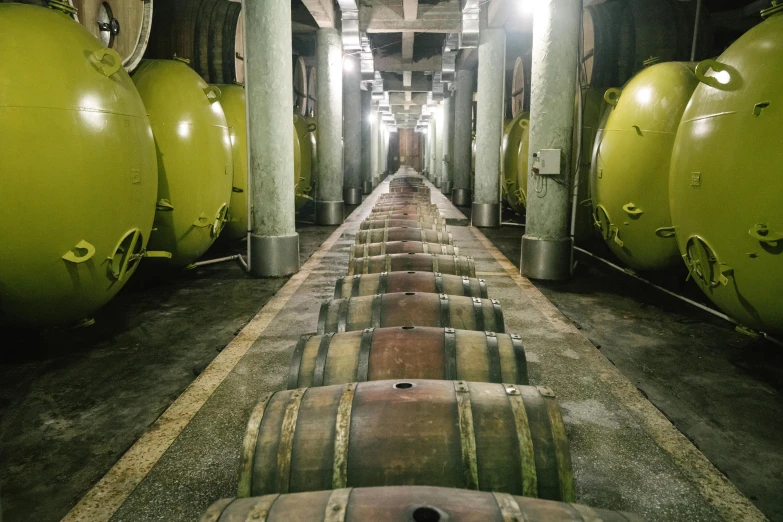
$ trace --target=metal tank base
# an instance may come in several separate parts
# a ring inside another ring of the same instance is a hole
[[[453,182],[449,181],[444,181],[441,185],[441,192],[446,195],[450,195],[453,189]]]
[[[350,188],[344,188],[344,205],[357,205],[361,204],[363,192],[362,188],[348,187]]]
[[[452,197],[452,201],[455,206],[462,207],[466,207],[471,205],[471,193],[470,189],[461,188],[453,189]]]
[[[478,227],[500,227],[500,203],[473,203],[472,208],[472,225]]]
[[[316,225],[339,225],[343,223],[344,219],[344,201],[316,201],[315,207]]]
[[[299,269],[299,235],[295,234],[291,236],[268,236],[250,235],[250,274],[255,277],[280,277],[296,273]]]
[[[367,181],[363,182],[363,195],[367,195],[371,193],[373,189],[373,183],[370,181]]]
[[[435,179],[433,183],[436,188],[440,189],[441,185],[441,180],[439,179]]]
[[[533,279],[546,280],[569,280],[571,275],[573,248],[573,238],[558,239],[544,239],[526,236],[522,236],[521,260],[520,271],[523,276]]]

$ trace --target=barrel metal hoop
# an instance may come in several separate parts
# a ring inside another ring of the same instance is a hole
[[[512,348],[516,364],[517,374],[517,382],[524,385],[529,384],[526,356],[522,339],[519,335],[515,334],[510,335],[512,346]]]
[[[458,379],[457,370],[456,349],[457,351],[456,330],[453,328],[444,328],[444,346],[445,372],[444,379],[447,380],[454,380]]]
[[[211,505],[198,522],[217,522],[223,513],[223,511],[236,499],[232,498],[226,498],[218,501]]]
[[[502,381],[502,374],[500,356],[499,352],[497,335],[493,332],[486,331],[485,334],[488,363],[489,382],[497,383]]]
[[[564,502],[575,502],[575,492],[573,480],[573,473],[568,440],[566,435],[564,426],[557,402],[553,392],[546,388],[539,387],[539,393],[543,390],[549,393],[542,393],[548,414],[553,442],[556,449],[556,456],[560,489],[560,500]]]
[[[482,279],[477,280],[479,281],[480,297],[485,299],[488,298],[488,291],[487,287],[486,280]]]
[[[471,284],[470,278],[466,276],[462,276],[462,281],[463,295],[468,297],[472,297]]]
[[[331,341],[335,333],[329,333],[321,336],[318,352],[316,358],[314,371],[313,375],[312,386],[323,386],[327,356]]]
[[[366,256],[362,258],[362,269],[361,273],[364,274],[368,274],[369,272],[370,257]]]
[[[500,302],[496,299],[491,299],[491,303],[492,303],[495,321],[495,331],[498,333],[505,333],[504,318]]]
[[[592,508],[588,506],[584,505],[576,504],[571,504],[571,507],[581,516],[584,521],[602,520],[601,516]]]
[[[388,238],[389,234],[388,232],[388,228],[384,228],[383,235],[383,241],[381,242],[385,243],[388,242]]]
[[[351,297],[355,297],[359,296],[361,280],[361,275],[354,275],[352,279],[351,288]]]
[[[503,522],[526,522],[526,518],[522,512],[519,505],[513,495],[506,493],[492,492],[499,509],[500,510]]]
[[[320,308],[317,329],[317,333],[321,334],[325,333],[326,322],[331,303],[335,301],[327,301],[322,304]]]
[[[290,363],[289,370],[288,389],[294,389],[298,387],[299,375],[302,356],[307,343],[312,336],[312,334],[307,334],[302,336],[301,336],[296,346]]]
[[[268,394],[261,397],[251,413],[244,436],[240,464],[239,483],[237,497],[247,497],[251,496],[252,490],[253,468],[255,450],[260,429],[266,407],[273,394]]]
[[[479,490],[479,482],[477,464],[475,436],[471,404],[470,392],[468,383],[464,381],[453,381],[458,408],[460,436],[463,468],[465,484],[466,489]]]
[[[468,270],[468,274],[471,278],[476,276],[475,261],[472,257],[468,256],[467,257]]]
[[[427,242],[422,242],[422,253],[432,253],[434,252],[430,252],[429,245],[429,243]]]
[[[383,296],[383,294],[377,294],[373,299],[371,308],[372,314],[372,321],[371,326],[375,328],[381,328],[381,311]]]
[[[335,285],[335,290],[333,296],[334,299],[338,299],[342,297],[343,289],[343,285],[345,280],[345,276],[342,276],[337,278]]]
[[[435,272],[434,274],[435,292],[439,294],[440,294],[444,293],[443,284],[443,277],[441,273]]]
[[[289,493],[291,462],[294,438],[300,405],[307,388],[301,388],[292,391],[284,416],[280,431],[280,439],[278,448],[277,463],[277,484],[276,491],[283,493]]]
[[[440,312],[440,327],[450,327],[450,309],[449,296],[446,294],[439,294]]]
[[[388,286],[388,272],[382,272],[380,275],[378,287],[377,292],[379,294],[385,294]]]
[[[335,427],[333,466],[332,489],[346,488],[347,484],[348,452],[350,435],[350,431],[352,404],[357,383],[349,383],[344,385],[337,412]]]
[[[448,243],[446,244],[453,245],[453,237],[451,233],[450,232],[446,232],[446,235]]]
[[[483,303],[481,299],[474,297],[472,300],[474,320],[474,330],[480,331],[485,330],[485,325],[483,309]]]
[[[280,494],[272,494],[270,495],[266,495],[256,498],[256,504],[251,507],[248,511],[246,520],[251,520],[254,522],[265,522],[274,502],[279,498]]]
[[[439,267],[439,262],[438,255],[434,254],[431,255],[432,261],[432,271],[435,272],[440,272]]]
[[[363,253],[362,257],[368,257],[370,254],[370,245],[369,243],[365,243],[363,246]]]
[[[344,299],[340,300],[338,312],[338,316],[337,333],[343,333],[346,331],[346,327],[350,305],[350,299]]]
[[[326,506],[323,519],[324,522],[344,522],[347,510],[347,506],[352,489],[353,488],[343,488],[332,491]]]
[[[364,382],[368,380],[369,370],[369,356],[372,345],[375,328],[368,328],[363,331],[360,343],[359,353],[357,367],[357,375],[356,382]]]
[[[535,461],[534,448],[528,419],[523,399],[515,384],[504,384],[505,390],[510,403],[515,422],[516,433],[518,441],[521,465],[522,483],[522,495],[537,498],[538,494],[537,474]]]
[[[385,255],[384,262],[385,262],[384,271],[386,272],[390,272],[392,271],[391,267],[391,263],[392,259],[391,255]]]

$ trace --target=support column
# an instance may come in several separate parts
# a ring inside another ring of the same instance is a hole
[[[571,154],[573,123],[573,106],[576,89],[575,65],[577,61],[581,11],[581,4],[570,0],[542,0],[536,7],[533,31],[533,53],[531,77],[530,158],[528,172],[528,187],[539,187],[527,202],[526,232],[522,239],[521,273],[529,278],[552,280],[566,280],[571,276],[573,241],[569,231]],[[560,174],[545,176],[533,174],[533,155],[544,149],[560,149]]]
[[[344,178],[343,198],[346,205],[359,205],[362,200],[362,167],[361,162],[362,132],[362,101],[360,61],[358,55],[348,54],[343,57],[343,109],[344,113],[343,124]]]
[[[434,164],[434,160],[435,148],[434,144],[436,139],[436,128],[434,114],[428,125],[427,148],[427,169],[428,173],[427,178],[432,182],[434,179],[434,173],[435,169]]]
[[[342,86],[343,82],[342,43],[340,32],[332,28],[317,29],[316,57],[318,74],[317,91],[318,108],[317,113],[317,144],[318,174],[316,200],[316,224],[321,225],[337,225],[342,223],[344,218],[343,207],[343,158],[342,133],[343,125]]]
[[[381,129],[381,144],[380,148],[381,154],[381,172],[383,179],[389,174],[388,169],[388,147],[389,133],[388,128],[386,124],[382,124]]]
[[[471,202],[471,193],[472,141],[473,96],[474,84],[472,70],[460,70],[456,72],[455,85],[455,94],[454,103],[455,109],[454,132],[454,186],[452,198],[453,202],[456,206],[468,206]]]
[[[434,161],[433,182],[436,188],[440,188],[441,186],[443,166],[443,146],[444,124],[443,117],[444,113],[443,108],[443,103],[437,106],[434,112],[436,135],[433,145],[434,147]]]
[[[371,142],[372,136],[372,109],[371,92],[368,90],[361,90],[361,174],[363,193],[368,195],[372,190],[372,156],[371,152],[372,146]]]
[[[376,107],[373,107],[371,115],[371,168],[372,188],[377,187],[380,181],[380,114]]]
[[[443,164],[441,188],[442,193],[450,196],[453,188],[454,174],[454,122],[455,110],[454,98],[453,95],[445,99],[444,105],[443,160]]]
[[[246,33],[245,62],[247,110],[249,186],[251,198],[248,255],[248,269],[254,277],[281,277],[299,271],[299,239],[295,228],[294,179],[293,113],[292,80],[291,10],[289,2],[247,2],[245,6]]]
[[[477,148],[476,165],[475,190],[472,212],[472,222],[474,226],[485,227],[496,227],[500,225],[500,154],[504,115],[505,61],[506,36],[503,29],[481,28],[479,51],[476,148]]]

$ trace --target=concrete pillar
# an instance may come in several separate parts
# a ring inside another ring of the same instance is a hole
[[[388,169],[388,143],[389,133],[387,125],[384,123],[381,127],[381,143],[380,147],[381,155],[381,173],[384,178],[389,174]]]
[[[426,155],[427,159],[426,165],[427,171],[427,178],[431,181],[433,180],[434,166],[434,141],[436,136],[436,132],[434,118],[431,118],[428,124],[427,143]]]
[[[453,95],[444,100],[444,117],[443,148],[443,166],[441,186],[442,193],[450,196],[453,188],[454,176],[454,133],[455,101]]]
[[[371,170],[372,186],[373,188],[377,187],[380,181],[380,115],[377,108],[373,107],[371,115]]]
[[[344,163],[343,199],[346,205],[357,205],[361,203],[362,197],[362,177],[361,154],[362,140],[361,132],[362,126],[362,101],[360,61],[358,55],[346,54],[343,58],[343,141]]]
[[[475,189],[472,211],[472,222],[474,226],[485,227],[495,227],[500,225],[500,155],[504,116],[505,59],[506,36],[503,29],[482,28],[479,45],[477,117],[476,148],[477,146]]]
[[[434,184],[437,188],[440,188],[442,180],[443,162],[443,137],[444,133],[443,108],[442,102],[434,111],[435,127],[435,134],[436,134],[433,145],[434,151],[434,168],[433,172]]]
[[[469,70],[460,70],[456,72],[455,85],[455,92],[454,105],[455,109],[454,132],[454,185],[452,199],[456,206],[469,206],[471,201],[472,131],[473,103],[473,92],[474,88],[473,71]]]
[[[581,3],[570,0],[542,0],[537,4],[534,21],[531,80],[530,155],[528,174],[528,187],[538,187],[527,203],[526,232],[522,240],[521,273],[531,279],[564,280],[571,276],[573,241],[569,232],[571,155],[573,123],[573,107],[576,89],[576,70],[581,11]],[[541,176],[532,173],[534,160],[533,155],[544,149],[560,149],[560,174]]]
[[[371,152],[372,146],[371,142],[372,136],[372,109],[371,92],[368,90],[361,90],[361,164],[363,194],[369,194],[372,190],[372,157]]]
[[[330,27],[316,30],[316,58],[318,75],[317,84],[317,143],[318,175],[316,197],[316,224],[321,225],[334,225],[341,224],[344,218],[343,207],[343,146],[342,142],[343,116],[342,94],[343,76],[343,57],[341,33],[337,30]]]
[[[251,219],[249,243],[249,272],[256,277],[280,277],[297,272],[299,268],[299,239],[295,227],[294,186],[294,172],[293,121],[292,78],[291,11],[289,2],[247,2],[245,6],[245,87],[247,103],[248,160],[251,201]]]

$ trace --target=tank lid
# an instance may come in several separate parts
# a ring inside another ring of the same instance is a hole
[[[772,7],[762,10],[761,13],[762,18],[766,19],[777,14],[783,13],[783,4],[780,3],[779,0],[772,0]]]

